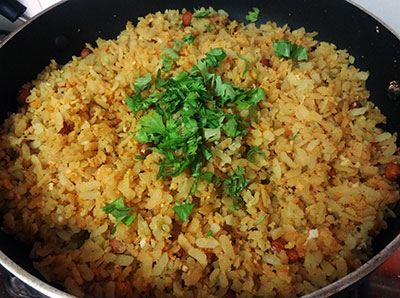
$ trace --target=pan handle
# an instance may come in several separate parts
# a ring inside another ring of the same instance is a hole
[[[0,14],[7,18],[8,19],[12,22],[14,22],[19,18],[21,18],[23,14],[26,10],[27,8],[16,0],[0,0]]]

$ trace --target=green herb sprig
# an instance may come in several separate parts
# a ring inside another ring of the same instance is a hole
[[[265,220],[266,216],[265,213],[257,222],[256,221],[254,225],[257,226]]]
[[[246,16],[246,20],[250,21],[251,22],[257,22],[260,11],[258,8],[253,8],[253,11],[249,11],[247,15]]]
[[[192,44],[195,38],[195,36],[194,36],[189,33],[190,34],[188,34],[184,37],[183,37],[182,41],[188,44]]]
[[[104,207],[100,207],[106,214],[110,214],[115,217],[117,221],[113,228],[112,229],[111,233],[114,234],[116,230],[116,228],[120,222],[124,223],[126,226],[130,226],[136,217],[136,215],[131,213],[135,211],[135,209],[134,208],[125,206],[124,201],[122,197],[120,197],[111,203],[106,203]]]
[[[254,154],[257,154],[261,156],[266,160],[266,156],[264,152],[257,146],[253,145],[255,146],[251,146],[250,150],[247,153],[247,157],[250,162],[255,163],[254,158],[253,159]]]
[[[281,58],[291,59],[297,61],[307,60],[308,58],[307,52],[304,46],[299,46],[291,43],[290,41],[282,39],[282,40],[273,41],[274,55]]]
[[[193,17],[198,18],[203,18],[207,16],[212,12],[209,10],[202,11],[194,10],[194,12]]]
[[[259,59],[260,61],[260,57],[255,58],[254,60],[250,62],[250,61],[243,57],[238,54],[237,53],[237,57],[245,62],[245,68],[242,74],[242,77],[244,77],[247,72],[251,69],[252,69],[253,66]],[[256,76],[258,79],[259,75],[257,69],[256,71]]]
[[[164,89],[160,92],[152,94],[144,101],[152,104],[156,107],[139,119],[137,132],[135,138],[140,143],[154,142],[153,151],[161,153],[164,157],[158,164],[160,168],[157,178],[174,177],[182,173],[186,168],[190,169],[192,176],[197,178],[191,193],[194,193],[198,179],[202,176],[201,169],[205,161],[210,160],[212,156],[211,152],[207,145],[212,141],[218,141],[222,134],[232,138],[247,134],[246,121],[235,114],[225,112],[224,107],[235,107],[239,109],[244,109],[255,105],[261,100],[265,100],[265,93],[263,89],[245,89],[233,86],[228,82],[223,82],[221,77],[210,71],[211,68],[218,67],[220,63],[226,56],[224,50],[216,48],[206,53],[206,57],[200,60],[190,73],[185,71],[167,80],[162,79],[160,71],[157,73],[156,88]],[[136,113],[139,109],[135,108],[131,110]]]
[[[241,198],[240,194],[247,186],[250,182],[250,180],[246,179],[245,175],[245,171],[242,167],[238,166],[233,174],[229,175],[228,177],[224,182],[224,186],[225,188],[224,193],[228,193],[233,200],[234,202],[232,206],[231,205],[231,210],[236,210],[240,209],[240,204],[244,203],[242,198]]]
[[[199,203],[191,203],[187,202],[183,204],[180,204],[176,202],[174,207],[173,208],[173,209],[181,221],[183,222],[187,221],[195,205]]]

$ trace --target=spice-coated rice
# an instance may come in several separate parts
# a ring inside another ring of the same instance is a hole
[[[1,130],[0,169],[0,206],[5,231],[15,235],[16,239],[33,245],[31,256],[35,267],[47,281],[64,286],[68,292],[78,297],[132,297],[136,296],[221,297],[235,294],[239,297],[286,297],[303,295],[325,286],[359,267],[371,254],[371,241],[380,230],[386,228],[385,217],[394,215],[390,208],[399,198],[397,184],[385,178],[385,165],[399,160],[394,135],[375,127],[386,119],[368,98],[370,93],[364,87],[369,74],[353,67],[354,59],[346,50],[339,50],[332,44],[315,40],[316,33],[308,33],[302,28],[296,30],[270,22],[258,27],[229,20],[225,12],[213,10],[206,18],[193,18],[190,26],[182,26],[182,11],[169,10],[140,18],[136,26],[129,23],[115,41],[98,39],[96,46],[86,45],[93,52],[84,58],[74,56],[65,66],[53,61],[33,82],[27,105],[5,120]],[[264,88],[268,100],[258,105],[257,119],[248,129],[248,137],[224,138],[212,148],[213,157],[203,170],[225,176],[241,165],[251,183],[241,194],[245,202],[241,209],[233,212],[229,207],[233,200],[206,181],[200,181],[193,197],[198,202],[188,221],[182,223],[172,209],[175,203],[185,201],[195,179],[187,172],[171,179],[156,179],[160,154],[153,152],[143,160],[134,159],[140,147],[135,138],[137,119],[125,102],[126,95],[132,95],[137,75],[150,73],[155,81],[157,69],[162,67],[162,45],[171,47],[175,38],[181,39],[190,32],[195,37],[193,44],[184,44],[177,62],[170,75],[190,70],[212,48],[223,48],[227,55],[216,72],[233,85]],[[136,209],[136,218],[130,227],[120,223],[112,234],[116,219],[103,211],[102,207],[122,196],[126,204]],[[276,57],[271,42],[284,38],[307,49],[308,61],[294,61]],[[247,159],[246,152],[251,145],[257,145],[266,156],[254,154],[254,164]],[[245,63],[237,54],[251,61],[261,57],[244,76]],[[355,102],[361,104],[355,108],[349,107]]]

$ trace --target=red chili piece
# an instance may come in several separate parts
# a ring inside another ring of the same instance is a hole
[[[152,153],[152,150],[148,148],[154,147],[153,146],[153,143],[149,142],[149,143],[140,144],[139,147],[139,151],[140,155],[145,156],[146,156]]]
[[[84,58],[88,56],[88,55],[92,53],[92,52],[93,51],[88,48],[84,48],[81,52],[81,57]]]
[[[274,253],[278,253],[282,250],[284,250],[286,242],[284,239],[280,238],[277,239],[272,241],[271,242],[271,252]]]
[[[30,94],[31,88],[27,87],[20,89],[17,94],[16,99],[17,103],[22,106],[22,105],[26,104],[26,99]]]
[[[260,60],[261,64],[265,67],[269,67],[270,65],[270,61],[267,59],[265,58]]]
[[[299,257],[297,251],[294,249],[289,249],[287,252],[288,259],[290,263],[294,263],[298,261]]]
[[[349,108],[352,109],[354,109],[362,107],[361,103],[357,102],[352,102],[354,103],[351,103]]]
[[[392,181],[396,181],[400,176],[400,167],[398,164],[394,163],[389,163],[386,167],[385,171],[385,175],[388,180]]]
[[[182,18],[182,22],[185,27],[190,25],[191,23],[192,17],[192,13],[190,11],[186,11],[188,12],[185,12],[185,14],[183,14]]]

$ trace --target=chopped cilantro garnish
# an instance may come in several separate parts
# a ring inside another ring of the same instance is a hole
[[[240,194],[247,186],[250,182],[250,180],[246,179],[245,174],[245,170],[239,166],[238,166],[233,174],[229,175],[228,177],[224,182],[224,184],[225,188],[224,193],[229,193],[230,197],[232,198],[234,202],[233,206],[231,206],[231,210],[237,210],[240,208],[240,204],[243,203],[243,199],[241,198]]]
[[[182,40],[186,43],[188,44],[192,44],[195,38],[194,36],[189,33],[189,35],[188,33],[185,37],[184,36]]]
[[[150,73],[149,73],[144,77],[138,77],[134,86],[135,93],[139,93],[146,89],[148,87],[152,80]]]
[[[209,10],[207,10],[199,12],[199,11],[196,10],[194,11],[195,15],[194,13],[193,17],[198,18],[203,18],[209,15],[212,12]]]
[[[173,60],[174,61],[179,60],[180,57],[178,53],[172,48],[166,47],[165,46],[161,47],[161,48],[166,57],[168,57],[168,58]]]
[[[247,157],[249,161],[253,163],[255,162],[253,156],[254,154],[258,154],[264,158],[265,160],[266,158],[266,157],[265,153],[261,151],[261,149],[257,146],[251,146],[251,148],[247,153]]]
[[[202,175],[206,181],[208,181],[210,184],[213,180],[212,181],[213,177],[214,174],[210,172],[206,172],[202,173]]]
[[[174,207],[173,208],[173,209],[179,218],[182,222],[187,221],[195,205],[199,203],[189,203],[187,202],[183,204],[180,204],[176,202]]]
[[[172,49],[177,53],[178,53],[183,45],[183,41],[179,41],[181,40],[175,38],[175,43],[174,41],[173,47]],[[179,57],[178,58],[179,60]]]
[[[133,85],[135,94],[131,97],[127,96],[126,101],[131,110],[135,113],[140,110],[146,109],[154,103],[154,98],[150,97],[146,99],[142,99],[141,92],[144,90],[149,87],[152,80],[151,74],[148,73],[145,77],[138,77],[136,81]]]
[[[245,68],[242,74],[243,78],[244,76],[253,66],[260,58],[261,57],[256,58],[251,62],[245,58],[241,56],[238,54],[237,53],[237,57],[245,62]],[[256,75],[258,78],[258,73],[256,70]]]
[[[257,104],[266,98],[264,90],[256,88],[244,89],[222,80],[221,76],[212,71],[218,66],[227,55],[223,49],[215,48],[205,54],[204,58],[194,65],[191,72],[184,71],[172,77],[164,79],[161,70],[157,71],[155,82],[156,90],[144,99],[141,95],[142,91],[148,88],[153,80],[149,73],[143,78],[138,78],[134,85],[135,95],[127,98],[127,102],[133,112],[146,111],[137,121],[137,131],[134,139],[142,144],[152,142],[151,150],[162,155],[161,161],[157,162],[159,169],[156,179],[179,176],[186,169],[194,179],[190,194],[195,194],[198,182],[202,179],[214,184],[217,188],[222,185],[221,178],[210,172],[203,172],[204,164],[212,158],[211,143],[217,142],[223,137],[234,138],[247,135],[247,128],[250,124],[248,119],[248,115],[254,120]],[[244,169],[239,167],[223,182],[225,190],[234,201],[233,209],[237,210],[242,200],[239,193],[251,182],[244,177]],[[182,46],[182,41],[176,40],[172,48],[162,47],[163,53],[164,71],[171,69],[173,62],[180,58],[178,53]],[[176,203],[173,209],[181,221],[187,221],[195,204],[187,202],[183,204]],[[247,109],[249,114],[243,118],[237,110]]]
[[[117,225],[121,222],[123,222],[126,226],[130,226],[137,215],[131,214],[135,209],[131,207],[125,207],[123,199],[124,198],[120,197],[111,203],[106,203],[104,207],[100,207],[106,214],[110,214],[115,217],[117,221],[113,228],[112,229],[111,233],[114,234],[116,230]]]
[[[181,174],[188,166],[195,180],[191,193],[195,192],[198,180],[201,176],[201,169],[206,161],[212,158],[211,151],[205,144],[219,140],[222,135],[233,138],[242,135],[247,135],[247,129],[248,123],[237,115],[224,112],[225,107],[236,107],[240,109],[250,108],[257,105],[260,100],[265,100],[265,93],[263,89],[245,89],[233,86],[228,82],[223,82],[220,76],[210,72],[210,67],[217,67],[226,55],[222,49],[216,48],[207,53],[193,69],[190,73],[185,71],[167,80],[162,79],[160,70],[157,74],[156,87],[162,91],[151,94],[147,99],[142,99],[140,107],[147,108],[154,104],[155,109],[150,111],[139,119],[136,136],[136,140],[141,143],[151,142],[155,144],[153,151],[161,153],[164,157],[158,164],[160,168],[157,178],[174,177]],[[137,113],[139,107],[131,110]]]
[[[212,30],[211,26],[209,25],[205,25],[205,27],[207,30],[207,32],[211,32]]]
[[[147,158],[146,157],[145,155],[135,155],[135,159],[139,160],[143,160]]]
[[[162,70],[166,72],[170,71],[172,67],[173,63],[175,60],[169,58],[164,54],[162,54],[162,58],[163,64]]]
[[[260,224],[261,222],[265,220],[266,216],[265,213],[257,222],[256,221],[254,225],[256,226]]]
[[[217,238],[214,236],[212,231],[210,230],[208,230],[206,234],[207,237],[211,237],[215,239]]]
[[[249,11],[247,15],[246,16],[246,20],[250,21],[251,22],[255,22],[259,19],[258,18],[260,11],[258,8],[253,8],[253,11]]]
[[[172,48],[166,47],[165,46],[161,47],[163,53],[162,55],[163,67],[162,69],[166,72],[167,72],[172,69],[173,62],[174,62],[180,59],[179,52],[183,44],[183,42],[177,39],[176,38]]]
[[[297,134],[295,134],[289,138],[289,141],[295,140],[297,136]]]
[[[306,50],[303,46],[299,46],[291,43],[290,41],[286,40],[276,40],[278,41],[273,41],[274,55],[278,57],[295,60],[299,61],[308,59],[308,56]]]

